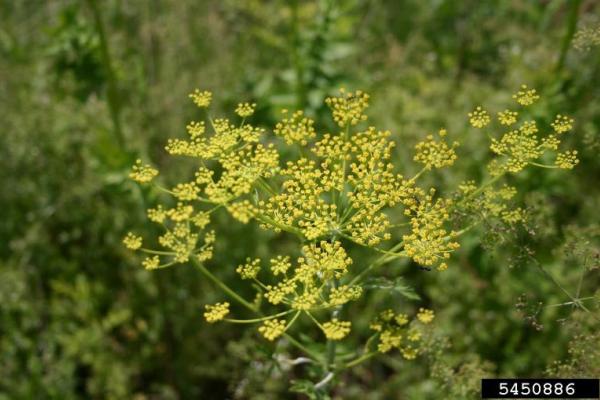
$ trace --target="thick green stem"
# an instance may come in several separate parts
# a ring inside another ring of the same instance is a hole
[[[579,10],[582,0],[569,0],[570,5],[567,24],[567,29],[561,45],[561,50],[557,64],[556,68],[556,72],[559,73],[561,72],[564,66],[570,45],[575,32],[578,20],[579,14]]]
[[[121,148],[125,148],[125,141],[120,122],[120,104],[116,76],[113,67],[104,26],[100,9],[96,0],[86,0],[91,11],[99,38],[101,58],[103,66],[107,75],[107,97],[110,114],[113,125],[114,133],[117,143]]]

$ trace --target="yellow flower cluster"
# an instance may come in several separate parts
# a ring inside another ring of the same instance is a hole
[[[576,152],[567,152],[558,154],[555,166],[539,164],[547,151],[557,151],[561,141],[559,136],[573,129],[574,120],[559,113],[551,124],[554,132],[539,138],[540,128],[535,120],[525,120],[517,127],[505,133],[498,139],[492,137],[490,149],[499,156],[489,164],[488,168],[493,176],[499,176],[507,172],[518,173],[529,165],[546,167],[571,168],[578,163]],[[535,89],[529,89],[526,85],[522,85],[521,90],[512,97],[520,104],[527,107],[532,104],[540,98]],[[498,113],[498,121],[501,125],[510,126],[518,123],[518,115],[516,111],[506,110]],[[479,106],[474,114],[470,114],[472,126],[480,128],[488,124],[487,112]]]
[[[349,125],[357,125],[359,122],[367,120],[367,116],[363,113],[369,104],[369,95],[361,91],[351,92],[346,92],[343,88],[339,90],[340,95],[336,97],[330,97],[325,100],[326,104],[331,108],[334,121],[341,127],[345,127]]]
[[[247,103],[239,103],[236,109],[235,108],[235,113],[239,116],[243,118],[246,118],[254,114],[255,109],[257,104],[253,103],[252,104],[245,102]]]
[[[577,150],[567,151],[563,153],[558,153],[556,158],[555,165],[560,168],[565,169],[571,169],[575,167],[579,162],[577,158]]]
[[[351,328],[351,322],[347,321],[340,321],[337,319],[333,319],[330,321],[322,324],[322,329],[327,339],[334,340],[340,340],[347,336],[350,332]]]
[[[528,85],[522,85],[520,90],[515,94],[511,97],[514,99],[520,104],[524,106],[528,106],[532,104],[540,98],[535,89],[528,89]]]
[[[281,274],[285,274],[291,267],[290,256],[282,256],[280,255],[275,258],[270,260],[270,264],[271,270],[274,276],[277,276]]]
[[[205,108],[209,106],[211,102],[212,98],[212,93],[208,91],[200,91],[199,89],[195,89],[195,91],[189,95],[189,96],[196,105],[201,108]]]
[[[142,266],[147,270],[151,270],[159,268],[160,264],[160,260],[159,256],[155,255],[153,256],[149,256],[145,258],[142,262]]]
[[[158,171],[149,165],[143,165],[141,160],[138,159],[133,167],[131,173],[130,171],[129,177],[133,180],[139,183],[147,183],[151,181],[158,175]]]
[[[570,131],[573,127],[574,120],[573,119],[563,115],[558,114],[555,119],[553,123],[551,125],[557,134],[561,134]]]
[[[419,264],[426,266],[438,264],[438,269],[445,270],[446,268],[444,261],[450,258],[450,253],[456,250],[460,246],[457,242],[453,241],[454,233],[447,231],[444,227],[445,223],[449,220],[449,211],[452,204],[451,200],[440,199],[434,200],[435,189],[431,189],[428,194],[421,192],[418,201],[406,202],[407,206],[405,213],[411,217],[410,222],[411,232],[403,236],[404,246],[404,250],[406,254]]]
[[[240,275],[242,279],[246,280],[247,279],[252,279],[256,278],[260,269],[260,259],[254,259],[246,258],[246,264],[238,266],[236,272]]]
[[[498,112],[498,120],[502,126],[503,125],[509,126],[517,122],[518,112],[514,111],[511,111],[507,109],[508,110],[506,110],[502,112]]]
[[[276,124],[274,131],[276,135],[281,137],[285,140],[287,144],[291,144],[298,143],[304,146],[308,145],[308,141],[316,136],[313,120],[304,116],[304,111],[297,111],[293,113],[288,118],[288,110],[283,109],[282,113],[284,117],[281,121]]]
[[[127,248],[131,250],[135,250],[139,249],[142,245],[142,238],[130,232],[129,231],[125,237],[124,236],[123,243],[126,247]]]
[[[309,317],[331,342],[344,339],[351,332],[351,322],[337,319],[338,312],[347,303],[359,299],[363,292],[363,274],[393,259],[407,257],[425,267],[436,266],[439,271],[445,271],[450,254],[460,247],[456,238],[471,227],[455,231],[449,227],[451,220],[462,213],[475,222],[491,217],[510,223],[522,221],[526,215],[522,209],[509,207],[508,203],[517,193],[511,186],[493,187],[497,178],[507,172],[518,172],[528,165],[550,168],[572,168],[578,163],[576,151],[558,152],[553,165],[540,164],[548,151],[557,152],[563,135],[573,129],[573,119],[559,114],[553,121],[551,133],[540,138],[538,123],[533,120],[518,121],[519,113],[507,109],[497,114],[497,125],[510,130],[491,142],[490,148],[496,156],[489,167],[495,178],[478,187],[473,181],[461,183],[453,199],[439,196],[434,188],[419,187],[417,179],[429,170],[452,166],[457,159],[457,142],[450,143],[444,129],[416,144],[413,159],[422,169],[411,178],[405,178],[391,161],[395,144],[391,132],[373,127],[353,128],[365,119],[370,96],[360,91],[351,93],[341,89],[339,96],[326,98],[334,120],[343,129],[336,134],[316,135],[315,122],[300,111],[289,113],[285,109],[273,132],[287,144],[303,146],[299,151],[280,154],[302,154],[281,162],[279,150],[265,134],[265,130],[245,123],[245,119],[254,113],[257,104],[240,103],[235,110],[240,122],[234,123],[225,118],[206,118],[210,123],[193,121],[188,124],[186,138],[170,139],[165,147],[168,153],[192,158],[196,167],[183,181],[164,188],[154,183],[158,190],[171,196],[171,201],[147,209],[147,216],[164,231],[158,237],[159,250],[142,248],[142,238],[129,232],[123,240],[125,247],[148,254],[141,264],[148,269],[157,269],[192,260],[214,281],[203,263],[212,258],[215,233],[208,229],[214,212],[225,212],[243,224],[254,219],[263,228],[296,236],[303,244],[297,259],[281,255],[271,258],[267,269],[261,269],[261,260],[249,258],[235,269],[241,279],[250,281],[259,293],[253,303],[227,288],[228,294],[260,317],[249,320],[227,320],[233,322],[262,323],[257,330],[270,342],[284,334],[299,316]],[[434,320],[434,311],[421,308],[411,321],[407,315],[386,310],[371,324],[379,353],[397,349],[407,359],[414,359],[420,351],[424,328]],[[375,249],[381,256],[368,266],[361,266],[354,277],[349,271],[352,262],[341,240]],[[159,172],[138,160],[129,177],[141,183],[151,182]],[[229,312],[229,302],[206,305],[204,316],[211,323],[224,319]],[[470,125],[480,129],[492,123],[489,112],[478,106],[469,116]],[[538,100],[537,92],[524,86],[514,97],[519,104],[527,106]],[[196,90],[190,97],[201,108],[209,107],[212,98],[211,92]],[[394,236],[402,239],[389,250],[377,247]],[[263,297],[270,308],[285,308],[280,312],[265,316]],[[387,213],[393,206],[403,210],[400,221],[391,221],[399,213]],[[315,318],[325,311],[332,314],[323,324]],[[294,313],[292,318],[280,317]]]
[[[422,333],[425,325],[430,324],[434,318],[433,311],[421,308],[418,313],[416,320],[409,322],[407,314],[396,314],[393,310],[389,309],[384,311],[371,323],[370,328],[378,333],[379,338],[377,350],[382,353],[386,353],[394,349],[398,349],[404,358],[408,360],[413,360],[418,355],[421,345]]]
[[[205,305],[205,309],[204,316],[207,322],[212,323],[222,320],[230,312],[229,309],[230,305],[227,301],[222,303],[217,303],[213,305]]]
[[[258,328],[259,331],[267,340],[272,341],[281,336],[285,332],[286,328],[286,320],[273,319],[264,321],[263,325]]]
[[[424,324],[428,324],[432,322],[434,318],[434,314],[433,310],[426,309],[422,308],[420,308],[416,318]]]
[[[328,284],[334,280],[338,280],[345,276],[352,261],[347,255],[345,250],[338,241],[330,242],[323,242],[306,245],[302,249],[302,256],[297,259],[297,263],[293,267],[288,256],[279,256],[270,260],[270,269],[273,277],[280,277],[279,282],[274,284],[263,283],[258,277],[260,270],[260,259],[247,260],[246,264],[238,266],[237,271],[243,279],[252,279],[259,283],[264,289],[264,296],[270,304],[277,305],[284,303],[297,310],[309,310],[316,307],[323,308],[330,308],[342,305],[361,296],[362,290],[361,286],[349,285],[343,285],[329,288]]]
[[[462,182],[459,188],[463,197],[469,200],[463,205],[474,215],[480,215],[483,219],[492,217],[499,218],[506,223],[510,224],[514,224],[525,220],[525,213],[523,209],[519,208],[510,208],[506,202],[514,197],[517,192],[515,187],[504,185],[497,189],[493,187],[488,187],[481,191],[479,196],[472,196],[475,192],[477,188],[474,181]]]
[[[470,123],[473,127],[478,128],[482,128],[488,125],[491,120],[489,114],[479,106],[475,110],[468,114]]]
[[[445,138],[447,133],[445,129],[439,131],[438,135],[440,139],[436,140],[433,135],[428,135],[425,141],[419,142],[415,147],[416,153],[413,160],[422,164],[428,169],[435,168],[441,168],[452,165],[457,158],[454,148],[458,147],[458,142],[454,142],[451,147],[446,143]]]

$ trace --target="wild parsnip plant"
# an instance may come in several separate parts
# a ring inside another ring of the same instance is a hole
[[[493,220],[508,224],[520,224],[526,216],[524,210],[510,206],[517,189],[501,182],[507,175],[521,173],[525,168],[571,169],[578,163],[576,150],[559,151],[561,140],[573,127],[573,118],[560,114],[547,126],[533,119],[529,110],[540,98],[535,90],[523,85],[515,95],[512,107],[493,114],[479,106],[467,115],[474,135],[488,134],[493,157],[488,166],[489,178],[483,182],[464,181],[447,196],[440,196],[435,187],[425,187],[419,178],[433,170],[452,167],[457,161],[457,144],[445,129],[427,136],[414,148],[414,162],[421,169],[411,177],[401,173],[404,166],[394,164],[392,153],[395,143],[390,132],[367,125],[368,94],[361,91],[349,92],[341,89],[338,95],[325,100],[339,131],[332,133],[317,133],[314,121],[301,111],[282,111],[282,118],[271,131],[247,123],[256,106],[245,102],[236,107],[237,123],[225,118],[214,119],[208,111],[212,98],[211,92],[197,90],[189,96],[206,118],[202,121],[192,121],[187,126],[187,138],[169,139],[165,149],[170,155],[192,158],[196,163],[194,179],[167,187],[154,183],[159,171],[138,160],[129,177],[143,185],[153,184],[173,200],[147,209],[148,218],[165,232],[157,238],[158,245],[129,232],[123,241],[128,248],[147,254],[141,265],[148,269],[166,268],[178,264],[192,263],[224,293],[223,301],[205,307],[205,321],[252,325],[268,342],[284,338],[301,352],[303,359],[322,367],[322,380],[314,386],[320,390],[340,372],[381,353],[396,351],[407,360],[412,360],[423,351],[424,336],[432,328],[435,312],[421,307],[414,317],[392,309],[381,310],[373,316],[371,324],[372,335],[365,338],[365,346],[350,358],[336,358],[335,343],[353,334],[352,319],[344,313],[344,306],[362,297],[367,277],[381,272],[385,265],[398,258],[409,258],[424,269],[446,270],[463,234],[485,221]],[[298,245],[296,254],[274,254],[266,261],[249,254],[246,262],[235,269],[240,278],[257,289],[257,297],[252,300],[244,298],[216,276],[205,264],[213,255],[213,245],[219,236],[211,227],[212,214],[224,208],[239,224],[257,223],[261,228],[297,238]],[[296,338],[295,325],[299,319],[311,321],[321,334],[316,338],[327,342],[323,354]],[[373,259],[369,265],[354,265],[347,252],[352,245],[372,249]],[[282,160],[281,148],[294,146],[297,156]],[[248,312],[232,315],[231,302],[237,303]]]

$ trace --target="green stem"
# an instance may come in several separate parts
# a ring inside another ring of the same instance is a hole
[[[570,6],[567,24],[567,29],[561,45],[561,50],[558,62],[556,68],[556,72],[559,73],[561,72],[564,66],[566,59],[567,54],[570,47],[571,42],[574,35],[578,20],[579,14],[579,10],[582,0],[569,0]]]
[[[102,18],[101,12],[96,0],[87,0],[90,10],[92,14],[98,35],[100,44],[100,53],[103,66],[107,75],[107,97],[110,115],[113,125],[114,133],[117,143],[121,148],[125,148],[125,141],[120,121],[120,104],[117,86],[117,81],[108,47],[108,43]]]
[[[241,297],[218,278],[209,271],[196,257],[192,257],[192,261],[201,272],[218,286],[226,293],[235,300],[246,308],[255,313],[259,313],[255,306]]]
[[[350,368],[355,366],[369,359],[379,353],[376,351],[373,352],[370,352],[363,355],[358,358],[347,363],[342,367],[346,368]]]
[[[234,323],[238,323],[242,324],[247,323],[255,323],[264,321],[272,319],[292,313],[295,310],[289,310],[280,313],[267,316],[259,318],[251,319],[230,319],[226,318],[223,320],[229,322]],[[295,316],[292,320],[293,321],[295,320]]]
[[[300,342],[290,335],[286,333],[282,335],[291,343],[296,347],[304,352],[317,361],[321,359],[321,355],[314,352],[309,349]]]
[[[349,285],[354,285],[356,284],[373,269],[394,259],[399,257],[384,254],[378,258],[356,276],[350,281]],[[398,250],[403,246],[404,242],[400,242],[397,244],[388,251],[392,253]]]
[[[541,164],[534,162],[529,162],[529,164],[535,166],[543,168],[552,169],[560,168],[558,166],[554,165],[547,165]]]

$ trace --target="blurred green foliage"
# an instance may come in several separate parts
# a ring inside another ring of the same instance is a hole
[[[599,376],[599,368],[600,196],[600,47],[577,51],[569,45],[575,28],[600,25],[600,5],[592,0],[577,1],[329,0],[182,0],[82,1],[0,0],[0,242],[0,399],[226,399],[305,398],[287,391],[299,368],[310,376],[310,366],[290,366],[273,357],[291,351],[258,341],[256,333],[218,325],[208,327],[201,317],[202,305],[220,299],[217,291],[189,266],[148,273],[121,247],[120,240],[130,226],[144,226],[143,204],[151,197],[125,178],[131,161],[138,155],[162,167],[170,162],[162,150],[167,137],[181,133],[194,108],[185,97],[195,86],[215,91],[222,112],[230,112],[237,100],[258,102],[257,123],[272,124],[282,107],[303,108],[312,116],[323,117],[322,98],[340,86],[365,89],[373,95],[372,120],[393,132],[398,157],[410,168],[414,142],[443,125],[462,144],[456,168],[430,177],[442,189],[464,179],[482,178],[487,138],[474,136],[465,126],[465,115],[475,103],[498,108],[517,85],[528,82],[544,96],[538,117],[550,120],[558,110],[567,111],[578,121],[570,146],[580,150],[581,164],[571,173],[534,171],[513,180],[529,213],[529,224],[518,232],[485,226],[467,237],[445,273],[426,272],[405,261],[387,266],[384,294],[370,294],[353,306],[359,329],[368,328],[368,309],[381,302],[398,308],[428,306],[439,316],[428,354],[409,364],[392,355],[365,364],[342,376],[333,397],[347,399],[478,399],[479,378],[495,376]],[[250,253],[260,257],[289,244],[252,226],[232,227],[223,215],[213,266],[224,279],[234,275],[233,267]],[[296,380],[294,389],[310,395],[310,385]],[[358,251],[351,255],[359,266],[366,255]],[[172,165],[165,169],[176,175],[186,172]]]

